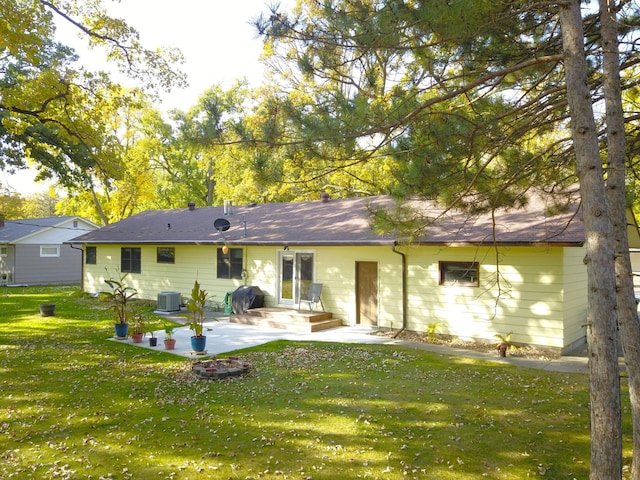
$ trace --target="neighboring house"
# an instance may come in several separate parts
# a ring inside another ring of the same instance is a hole
[[[0,227],[0,285],[35,285],[80,283],[82,276],[82,250],[63,242],[99,227],[95,224],[77,216],[54,217],[31,219],[5,220],[4,226]]]
[[[128,272],[128,284],[136,288],[142,298],[156,299],[159,292],[178,292],[188,296],[195,279],[221,303],[226,293],[242,285],[258,286],[265,294],[265,307],[295,308],[301,293],[311,281],[324,284],[322,298],[325,308],[348,325],[363,324],[424,332],[428,327],[438,324],[438,333],[495,341],[495,335],[512,332],[512,341],[538,345],[567,351],[584,343],[587,300],[586,268],[583,262],[585,234],[577,204],[553,216],[546,213],[549,206],[534,200],[526,208],[497,211],[494,223],[490,214],[471,218],[456,212],[445,213],[428,202],[415,203],[429,218],[439,218],[423,237],[406,246],[392,235],[377,235],[369,225],[374,209],[394,205],[388,196],[330,200],[325,195],[322,200],[308,202],[196,208],[148,211],[75,238],[72,242],[85,250],[84,290],[91,293],[106,290],[104,280]],[[632,246],[640,246],[637,227],[630,230]]]

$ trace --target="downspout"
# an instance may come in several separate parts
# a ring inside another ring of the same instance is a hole
[[[396,338],[406,329],[407,325],[407,265],[406,254],[401,252],[397,250],[397,242],[395,242],[391,250],[402,257],[402,321],[402,327],[392,338]]]

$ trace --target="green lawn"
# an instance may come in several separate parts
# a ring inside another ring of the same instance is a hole
[[[279,342],[240,352],[255,367],[244,379],[218,382],[194,380],[189,374],[190,360],[167,354],[160,346],[157,352],[107,340],[113,333],[112,321],[101,300],[83,297],[74,287],[0,288],[0,478],[137,479],[356,479],[521,479],[525,478],[588,479],[589,447],[588,377],[584,375],[559,374],[387,346],[362,346],[314,343]],[[56,317],[40,317],[38,303],[56,302]],[[630,421],[625,417],[625,445],[630,446]],[[624,388],[625,412],[629,409]]]

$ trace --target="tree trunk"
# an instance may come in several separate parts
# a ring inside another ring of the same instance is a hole
[[[93,185],[91,185],[91,193],[94,204],[95,207],[97,212],[102,220],[104,225],[109,225],[109,220],[107,216],[102,208],[100,201],[97,196],[95,189]]]
[[[602,164],[600,158],[591,98],[587,83],[587,72],[580,6],[580,0],[568,0],[560,6],[560,14],[565,62],[565,75],[573,141],[576,158],[576,171],[580,184],[586,239],[586,262],[588,278],[587,335],[590,378],[591,426],[591,448],[590,479],[607,480],[620,479],[622,474],[621,409],[620,405],[619,372],[617,357],[615,295],[614,255],[611,223],[607,206]]]
[[[606,111],[607,139],[607,194],[613,227],[618,321],[628,375],[633,428],[633,446],[632,479],[636,480],[640,479],[640,328],[635,297],[627,231],[625,173],[625,154],[626,146],[621,91],[618,34],[616,19],[616,10],[612,0],[600,0],[600,11],[603,60],[603,77]]]

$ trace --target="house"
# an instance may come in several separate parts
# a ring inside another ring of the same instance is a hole
[[[93,223],[78,216],[62,216],[45,218],[6,220],[0,230],[0,284],[5,285],[19,284],[30,285],[61,284],[80,283],[82,276],[82,251],[75,246],[63,243],[81,234],[99,227]]]
[[[227,293],[242,285],[257,286],[264,294],[264,306],[296,309],[300,298],[311,282],[323,284],[322,299],[325,309],[348,326],[359,324],[423,332],[436,324],[438,333],[494,341],[495,335],[511,333],[513,341],[566,351],[584,344],[587,298],[587,274],[583,261],[585,234],[577,202],[550,215],[551,205],[539,198],[525,206],[473,217],[457,212],[446,212],[427,202],[410,202],[434,221],[425,234],[406,244],[393,234],[378,235],[370,226],[372,213],[378,208],[391,208],[395,203],[387,196],[330,200],[325,194],[321,200],[293,203],[261,204],[197,208],[192,204],[183,209],[148,211],[80,236],[71,241],[85,251],[83,287],[88,293],[105,290],[105,280],[128,272],[127,284],[137,289],[141,298],[154,299],[162,292],[189,293],[195,279],[220,303]],[[634,243],[640,246],[637,229],[632,229]]]

